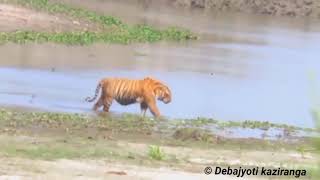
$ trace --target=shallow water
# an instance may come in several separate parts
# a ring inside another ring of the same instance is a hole
[[[228,128],[224,129],[212,128],[207,129],[211,131],[212,131],[217,135],[224,137],[235,138],[255,138],[269,140],[280,140],[291,141],[295,141],[299,138],[304,137],[320,137],[318,132],[310,132],[302,131],[298,130],[293,132],[287,132],[283,129],[273,128],[267,129],[269,130],[264,130],[256,128],[254,129],[237,127],[239,128]]]
[[[48,44],[42,45],[15,45],[11,44],[0,46],[0,53],[3,57],[0,61],[0,104],[4,105],[40,108],[52,111],[81,112],[90,112],[92,105],[85,102],[83,98],[93,95],[98,81],[103,77],[109,77],[113,76],[139,78],[149,75],[153,76],[167,83],[173,91],[173,101],[169,104],[158,103],[161,113],[172,118],[211,117],[224,120],[259,120],[290,124],[305,127],[314,127],[309,108],[313,100],[310,96],[312,86],[309,75],[312,71],[320,80],[320,65],[318,47],[320,40],[320,23],[312,20],[300,19],[273,18],[261,16],[231,15],[226,16],[192,12],[180,12],[169,10],[149,8],[141,10],[137,7],[126,6],[129,11],[111,11],[113,15],[117,15],[131,23],[142,22],[164,27],[175,24],[192,29],[193,31],[201,33],[201,40],[194,42],[176,43],[137,44],[128,46],[99,44],[87,47],[74,47]],[[124,107],[115,103],[110,110],[114,112],[140,112],[138,104]],[[108,3],[92,1],[91,6],[83,2],[80,6],[87,6],[98,11],[104,11],[103,6],[97,3]],[[113,5],[122,7],[121,3]],[[79,1],[73,0],[72,4]]]

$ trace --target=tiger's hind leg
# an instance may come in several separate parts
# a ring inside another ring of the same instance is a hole
[[[98,101],[97,101],[93,107],[93,110],[96,111],[102,106],[103,106],[103,96],[101,96]]]
[[[148,105],[144,102],[143,101],[140,105],[142,116],[145,117],[146,112],[148,108]]]
[[[103,111],[108,112],[109,112],[110,107],[112,104],[113,98],[109,96],[105,98],[104,97],[103,103],[103,107],[104,105],[103,110]]]

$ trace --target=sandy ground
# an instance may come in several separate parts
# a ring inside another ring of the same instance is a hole
[[[164,167],[160,168],[149,168],[137,166],[111,163],[99,160],[65,160],[65,159],[54,161],[35,160],[11,158],[1,158],[0,173],[1,171],[0,179],[16,180],[21,179],[31,180],[32,179],[49,179],[47,180],[56,179],[66,180],[75,179],[107,179],[140,180],[145,180],[152,179],[156,180],[173,179],[178,179],[191,180],[195,179],[199,180],[220,179],[222,180],[237,179],[232,177],[217,175],[207,175],[199,173],[191,173],[179,171]],[[252,179],[259,179],[257,178],[249,178]]]
[[[211,164],[217,163],[226,164],[230,166],[238,167],[243,166],[276,167],[280,164],[286,166],[296,164],[315,164],[318,157],[314,154],[306,153],[303,158],[298,152],[264,151],[244,151],[217,149],[204,149],[183,147],[167,146],[162,146],[162,150],[169,156],[173,155],[180,160],[187,158],[178,164],[173,164],[169,162],[165,162],[158,164],[140,165],[142,159],[138,159],[133,163],[126,160],[111,159],[107,157],[97,158],[65,159],[45,160],[10,156],[4,153],[0,154],[0,180],[5,179],[13,180],[20,179],[60,179],[64,180],[75,179],[114,179],[135,180],[156,179],[154,180],[173,179],[182,179],[199,180],[220,179],[224,180],[235,179],[240,179],[232,176],[212,175],[214,174],[206,175],[203,172],[204,168]],[[2,135],[0,137],[1,144],[6,144],[9,142],[16,145],[19,150],[23,147],[22,143],[31,142],[43,143],[48,140],[51,147],[54,143],[50,137],[44,137],[13,135]],[[113,146],[120,152],[124,150],[129,152],[138,153],[142,156],[148,150],[148,144],[140,143],[134,143],[121,140],[111,140],[117,144]],[[266,177],[258,176],[247,176],[242,179],[266,179]],[[99,141],[95,142],[101,144],[107,148],[107,144],[103,144],[104,142]]]
[[[49,32],[56,31],[54,32],[79,30],[94,29],[89,23],[60,16],[43,13],[24,8],[11,5],[4,4],[0,4],[0,31],[5,31],[26,30],[49,31]]]

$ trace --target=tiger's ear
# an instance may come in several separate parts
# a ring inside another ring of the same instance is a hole
[[[143,79],[148,80],[156,80],[154,78],[150,76],[147,76]]]

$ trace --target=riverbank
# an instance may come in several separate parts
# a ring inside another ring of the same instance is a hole
[[[194,125],[188,124],[189,129],[169,126],[170,121],[156,121],[129,114],[118,116],[112,116],[103,113],[98,116],[90,115],[31,112],[23,112],[14,110],[2,109],[0,116],[0,154],[3,160],[15,163],[4,163],[0,164],[0,170],[11,176],[36,177],[55,174],[54,176],[74,178],[79,176],[91,178],[99,176],[107,177],[111,176],[131,178],[129,176],[142,177],[145,171],[151,171],[163,177],[163,173],[198,177],[203,175],[203,168],[207,166],[240,166],[244,167],[261,166],[273,168],[281,167],[286,168],[307,168],[310,174],[317,163],[318,155],[313,152],[313,140],[309,138],[299,138],[294,141],[276,140],[229,138],[218,136],[201,129],[200,125],[206,123],[197,121]],[[138,165],[145,170],[138,171],[132,170]],[[161,173],[154,168],[165,167]],[[25,170],[27,162],[34,164]],[[61,171],[62,167],[71,171]],[[15,169],[15,171],[7,171],[8,168]],[[62,173],[57,176],[57,172]],[[87,163],[91,165],[84,166]]]

